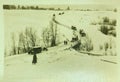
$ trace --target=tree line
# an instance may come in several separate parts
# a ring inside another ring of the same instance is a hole
[[[39,7],[38,5],[33,5],[35,6],[31,5],[32,6],[24,5],[3,5],[3,9],[10,10],[53,10],[57,11],[66,10],[72,10],[70,7],[71,6],[68,6],[65,8],[64,9],[59,7],[57,8],[51,7],[47,8],[43,7]],[[94,9],[88,8],[84,9],[82,8],[78,8],[73,10],[79,11],[102,11],[99,9]],[[117,12],[117,8],[113,8],[109,9],[106,9],[106,11],[110,11]]]
[[[70,9],[69,5],[66,9],[59,8],[49,7],[50,8],[41,7],[37,6],[39,5],[35,6],[31,6],[19,5],[3,5],[3,9],[12,10],[12,9],[15,10],[13,9],[20,10],[26,10],[30,9],[35,10],[70,10]]]

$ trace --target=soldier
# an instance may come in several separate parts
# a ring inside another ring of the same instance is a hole
[[[36,64],[37,62],[36,50],[34,49],[33,59],[32,64]]]
[[[54,22],[56,17],[54,13],[52,19]]]

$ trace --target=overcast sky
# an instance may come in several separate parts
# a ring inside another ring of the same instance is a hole
[[[4,5],[5,4],[9,4],[7,3],[12,4],[119,4],[120,2],[120,0],[3,0]]]

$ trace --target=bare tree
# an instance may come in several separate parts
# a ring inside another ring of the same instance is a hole
[[[28,28],[30,27],[26,28],[24,33],[25,37],[25,38],[26,51],[28,51],[30,47],[33,47],[37,45],[37,43],[36,43],[38,39],[36,32],[37,33],[35,30],[34,31],[32,27]]]
[[[25,36],[23,32],[22,31],[19,35],[19,41],[18,46],[19,50],[18,48],[18,53],[20,53],[20,49],[22,49],[21,53],[22,52],[26,52],[26,43]]]
[[[27,50],[29,50],[30,45],[29,40],[29,33],[30,35],[29,30],[27,27],[25,30],[25,38]]]
[[[51,46],[52,47],[57,45],[58,39],[58,34],[57,25],[54,21],[50,21],[50,26],[47,28],[43,29],[42,35],[43,41],[46,47]]]
[[[52,48],[54,46],[56,46],[56,42],[57,34],[57,24],[52,21],[50,23],[50,29],[51,33],[50,31],[51,35],[51,44]]]
[[[31,28],[26,28],[25,31],[20,33],[19,36],[18,50],[18,54],[21,53],[25,53],[30,50],[30,47],[34,47],[36,45],[37,37],[36,31],[35,31]]]
[[[29,41],[27,41],[31,43],[31,47],[32,45],[34,47],[36,44],[37,39],[36,30],[35,32],[32,28],[28,28],[28,35]]]
[[[12,33],[12,51],[13,55],[15,55],[17,51],[16,48],[16,46],[15,35],[16,34]]]
[[[66,10],[70,10],[70,9],[69,5]]]
[[[4,56],[7,56],[7,49],[5,47],[4,52]]]
[[[50,29],[49,28],[45,28],[44,30],[43,28],[42,35],[43,41],[45,46],[48,47],[49,47],[50,39]]]

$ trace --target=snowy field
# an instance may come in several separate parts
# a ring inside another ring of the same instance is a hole
[[[109,56],[88,56],[87,54],[83,54],[79,53],[72,49],[70,50],[64,50],[69,46],[65,46],[64,45],[55,47],[49,49],[49,51],[40,53],[41,54],[37,54],[38,59],[38,63],[36,65],[32,65],[32,60],[33,56],[26,53],[27,54],[22,54],[5,58],[5,72],[4,81],[2,82],[117,82],[119,78],[118,77],[118,64],[111,63],[102,61],[100,60],[103,59],[111,61],[118,62],[116,56],[113,57]],[[56,50],[53,49],[55,48]]]
[[[4,63],[5,73],[3,81],[4,82],[118,82],[120,81],[118,76],[118,64],[119,62],[117,56],[92,56],[78,52],[73,49],[64,50],[70,46],[70,44],[66,46],[62,44],[61,45],[54,47],[48,49],[48,51],[45,51],[39,54],[37,54],[38,59],[38,63],[36,65],[32,65],[32,60],[33,56],[26,53],[12,56],[9,56],[5,57],[5,65]],[[79,29],[84,29],[88,34],[92,40],[94,44],[94,52],[98,51],[99,49],[99,45],[104,44],[107,40],[107,43],[111,37],[114,45],[116,44],[116,39],[115,37],[107,36],[103,34],[99,31],[98,30],[99,25],[91,25],[91,22],[98,21],[103,17],[109,17],[112,19],[117,19],[117,13],[116,13],[109,11],[65,11],[63,12],[66,13],[62,15],[58,15],[59,13],[64,11],[48,11],[24,10],[4,10],[5,33],[5,34],[5,45],[7,53],[9,54],[11,38],[11,34],[13,31],[16,35],[16,42],[18,39],[18,35],[21,31],[25,30],[26,27],[32,27],[37,30],[37,32],[41,39],[41,30],[48,26],[53,14],[55,13],[56,15],[56,20],[57,20],[63,24],[69,26],[75,26]],[[72,35],[72,31],[68,29],[63,26],[58,25],[59,32],[62,36],[63,34],[70,40]],[[112,61],[112,63],[110,62],[103,61],[103,60]],[[61,38],[62,42],[65,38]],[[116,47],[112,50],[115,51]]]

